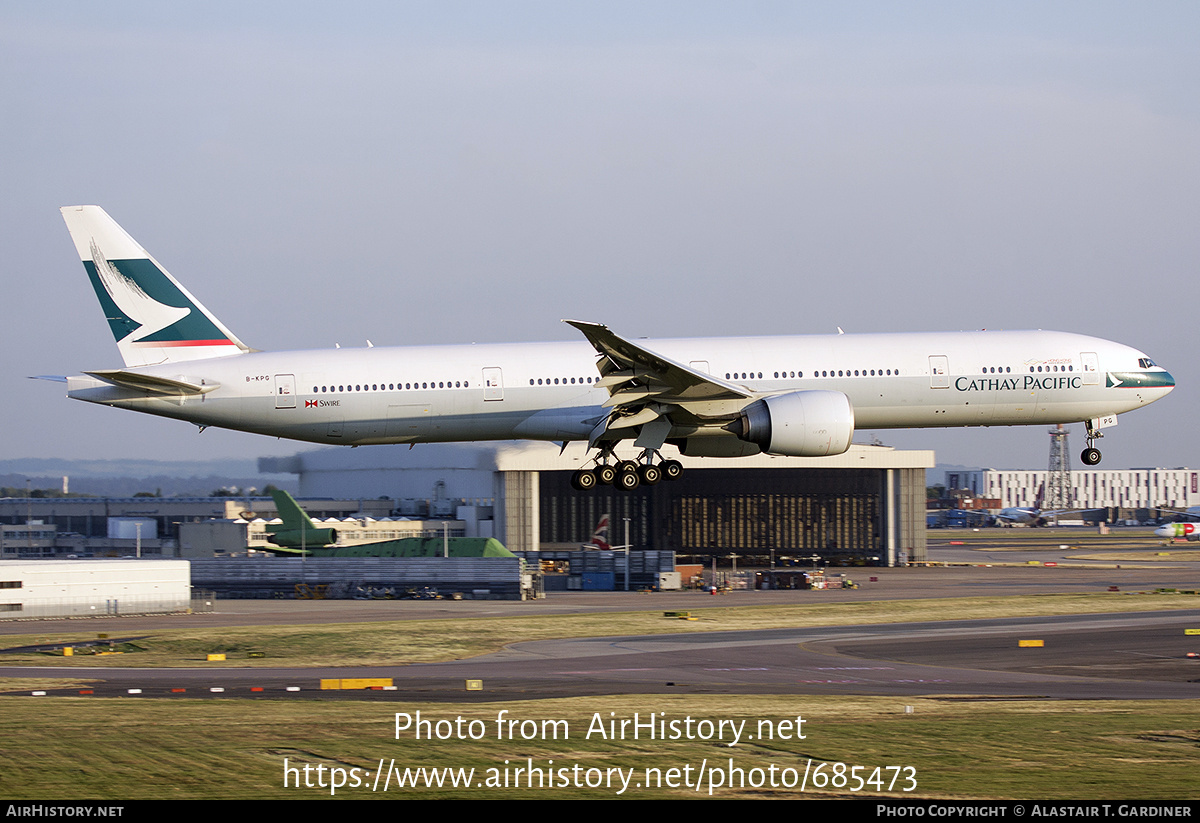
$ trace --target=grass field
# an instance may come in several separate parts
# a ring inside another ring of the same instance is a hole
[[[769,786],[773,766],[777,783],[797,779],[811,760],[806,796],[902,796],[930,798],[1039,798],[1180,800],[1200,795],[1200,770],[1196,770],[1200,705],[1188,702],[980,702],[870,697],[625,696],[468,705],[222,700],[218,701],[0,697],[0,790],[6,799],[311,799],[331,797],[331,769],[341,769],[347,783],[336,798],[610,798],[618,795],[622,779],[604,786],[604,775],[629,774],[625,797],[733,797],[801,797],[799,787]],[[745,740],[732,747],[716,740],[606,740],[588,732],[598,714],[603,721],[661,712],[663,720],[745,720],[747,734],[756,734],[758,722],[803,719],[803,739]],[[469,787],[411,787],[370,790],[380,760],[397,768],[475,769]],[[417,740],[407,731],[397,739],[395,713],[418,713],[426,720],[477,720],[482,739]],[[558,739],[539,731],[535,739],[497,739],[495,718],[505,709],[505,719],[560,721]],[[884,789],[904,766],[890,792],[874,785],[814,788],[818,764],[827,778],[837,775],[836,762],[863,768],[841,774],[882,780]],[[530,788],[516,772],[531,760],[534,768],[567,770],[547,775],[558,785]],[[691,787],[702,764],[720,767]],[[285,786],[285,761],[294,769],[291,786]],[[676,789],[664,785],[677,768]]]

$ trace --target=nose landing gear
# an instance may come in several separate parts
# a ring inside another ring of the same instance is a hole
[[[1094,447],[1094,442],[1099,438],[1103,437],[1103,433],[1096,429],[1091,421],[1086,421],[1086,434],[1087,446],[1081,454],[1081,460],[1085,465],[1092,466],[1099,464],[1102,458],[1100,450]]]

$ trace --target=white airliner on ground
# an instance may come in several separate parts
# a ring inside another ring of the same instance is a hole
[[[1009,507],[1000,510],[995,516],[1002,524],[1013,525],[1041,526],[1045,524],[1048,520],[1059,516],[1090,511],[1095,509],[1045,510],[1040,509],[1044,499],[1045,483],[1039,487],[1034,506],[1030,507]]]
[[[1184,539],[1188,541],[1193,541],[1200,540],[1200,524],[1188,522],[1188,523],[1177,522],[1165,524],[1156,528],[1154,534],[1158,537],[1170,540],[1179,539]]]
[[[245,346],[98,206],[69,206],[61,211],[124,359],[125,368],[96,370],[66,379],[71,398],[214,426],[317,443],[351,445],[520,439],[587,442],[595,452],[596,469],[577,472],[573,482],[582,489],[609,482],[626,489],[679,475],[679,461],[661,459],[660,449],[668,443],[688,455],[719,457],[766,453],[796,456],[831,456],[848,450],[855,428],[953,427],[1086,422],[1088,443],[1082,459],[1091,466],[1101,460],[1092,442],[1116,416],[1164,397],[1175,385],[1173,377],[1136,349],[1093,337],[1042,331],[630,340],[599,324],[566,320],[586,338],[578,342],[350,349],[266,353]],[[641,460],[615,463],[613,446],[626,439],[642,450]]]
[[[1155,536],[1171,540],[1181,538],[1190,541],[1200,540],[1200,523],[1194,522],[1171,522],[1160,526],[1154,531]],[[1175,510],[1179,516],[1200,520],[1200,506],[1192,506],[1181,510]]]
[[[1095,509],[1052,510],[1042,510],[1036,507],[1012,507],[1003,509],[995,517],[1004,524],[1013,525],[1041,526],[1056,517],[1090,511]]]

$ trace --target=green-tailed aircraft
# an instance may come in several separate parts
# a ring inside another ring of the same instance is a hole
[[[281,490],[272,490],[272,494],[282,523],[276,530],[268,533],[268,540],[274,545],[267,549],[277,554],[318,557],[468,557],[515,557],[495,538],[404,538],[356,545],[336,546],[337,534],[336,528],[318,528],[290,494]]]

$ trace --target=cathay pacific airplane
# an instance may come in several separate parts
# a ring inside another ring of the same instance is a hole
[[[1085,422],[1088,444],[1081,460],[1091,466],[1101,459],[1093,441],[1120,415],[1169,394],[1175,384],[1171,375],[1138,350],[1106,340],[1060,332],[1022,331],[633,340],[596,323],[567,320],[585,338],[575,343],[535,343],[263,352],[251,349],[215,317],[98,206],[69,206],[61,210],[124,361],[124,368],[92,370],[66,379],[71,398],[214,426],[316,443],[353,445],[522,439],[587,442],[596,468],[577,471],[572,483],[582,489],[610,483],[627,490],[679,476],[681,465],[660,453],[667,444],[690,456],[731,457],[760,453],[794,456],[832,456],[848,450],[855,429],[1016,425]],[[639,460],[616,461],[614,447],[625,440],[641,450]]]

